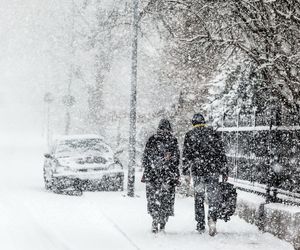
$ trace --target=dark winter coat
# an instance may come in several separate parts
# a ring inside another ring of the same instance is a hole
[[[197,126],[188,132],[185,137],[183,151],[183,175],[189,175],[191,170],[193,176],[202,176],[206,177],[220,175],[218,174],[228,176],[228,169],[226,165],[227,161],[224,149],[223,142],[219,134],[211,128],[203,125],[198,127]]]
[[[143,158],[143,168],[144,166],[143,180],[146,184],[146,192],[148,204],[148,211],[153,217],[158,216],[168,216],[173,215],[173,211],[175,195],[175,187],[178,182],[180,174],[179,169],[180,152],[179,151],[177,139],[171,133],[170,129],[164,129],[160,127],[157,133],[149,138],[144,151]]]
[[[160,185],[164,183],[166,184],[175,185],[179,178],[179,164],[180,156],[177,139],[169,132],[162,133],[158,133],[150,137],[146,145],[143,156],[143,161],[144,173],[143,177],[145,181]]]

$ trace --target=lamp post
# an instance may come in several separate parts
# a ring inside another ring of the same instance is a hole
[[[129,143],[129,157],[128,172],[128,176],[127,195],[130,197],[134,197],[135,170],[136,160],[136,116],[137,94],[137,60],[138,38],[138,0],[132,0],[133,6],[133,22],[132,27],[133,31],[132,36],[132,47],[131,70],[131,86],[130,109],[130,120]]]
[[[65,121],[65,134],[68,135],[70,131],[71,125],[71,116],[70,111],[71,113],[71,107],[75,104],[75,100],[74,96],[71,95],[71,86],[73,81],[74,63],[74,58],[75,50],[74,46],[75,38],[75,29],[74,31],[75,23],[75,4],[74,0],[71,0],[71,16],[72,14],[71,21],[71,37],[70,41],[71,55],[71,60],[69,72],[69,76],[67,88],[67,94],[63,96],[62,101],[66,108]]]
[[[75,104],[75,97],[70,94],[70,91],[68,91],[68,94],[64,96],[63,95],[62,101],[66,108],[66,119],[65,130],[65,134],[68,135],[70,131],[71,122],[71,118],[70,111],[71,107]]]
[[[50,104],[54,101],[54,97],[53,97],[52,93],[48,92],[46,92],[44,96],[44,101],[47,105],[47,143],[48,147],[50,143]]]

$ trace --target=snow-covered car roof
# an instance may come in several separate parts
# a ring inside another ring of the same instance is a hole
[[[75,140],[92,139],[99,139],[103,141],[104,143],[104,138],[102,136],[95,134],[80,134],[76,135],[69,135],[55,136],[53,139],[53,141],[58,141]]]
[[[58,136],[53,140],[51,148],[51,152],[58,156],[59,155],[64,157],[69,156],[73,157],[78,154],[82,156],[91,154],[96,156],[100,154],[102,156],[106,158],[113,158],[113,151],[111,147],[105,142],[101,136],[97,135],[89,134],[83,135],[74,135]]]

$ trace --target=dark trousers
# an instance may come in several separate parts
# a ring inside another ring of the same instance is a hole
[[[160,223],[166,223],[168,220],[169,216],[173,216],[174,214],[175,189],[175,186],[172,186],[160,184],[156,184],[147,183],[146,187],[147,203],[148,209],[148,213],[152,216],[153,220],[154,220]]]
[[[200,224],[204,226],[205,224],[205,212],[204,205],[205,197],[205,193],[207,194],[208,204],[209,207],[208,212],[208,219],[211,219],[215,221],[217,220],[218,204],[218,186],[219,178],[215,176],[207,177],[202,177],[194,176],[193,179],[195,192],[194,196],[195,200],[195,220]]]

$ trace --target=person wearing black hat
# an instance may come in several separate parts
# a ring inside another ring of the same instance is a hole
[[[170,216],[174,215],[175,188],[179,183],[180,174],[179,167],[180,154],[177,139],[173,136],[170,122],[166,119],[162,119],[159,124],[157,133],[150,137],[148,140],[144,151],[142,165],[143,163],[144,171],[142,181],[146,183],[146,192],[148,213],[152,216],[153,220],[152,225],[152,232],[157,234],[159,225],[160,230],[164,230],[167,221]]]
[[[228,169],[226,165],[227,161],[222,140],[219,134],[206,124],[204,117],[198,113],[193,116],[192,121],[193,129],[186,133],[184,141],[182,161],[183,166],[183,170],[182,172],[184,176],[188,176],[192,175],[195,192],[195,220],[197,221],[197,225],[196,229],[201,233],[205,231],[205,215],[204,208],[205,192],[206,190],[209,205],[208,218],[209,234],[213,237],[216,233],[217,209],[218,206],[217,191],[220,174],[223,177],[223,181],[227,181],[228,177]]]

